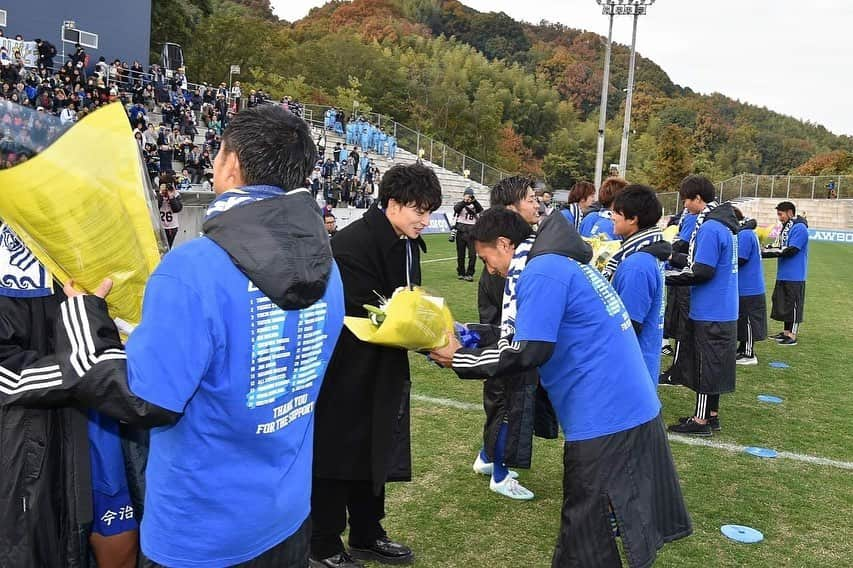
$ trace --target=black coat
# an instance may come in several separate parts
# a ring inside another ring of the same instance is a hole
[[[0,405],[0,538],[0,567],[80,567],[86,565],[88,553],[84,525],[92,520],[91,486],[86,412],[72,408],[32,408]],[[58,289],[55,295],[44,298],[12,298],[0,296],[0,379],[7,380],[27,369],[40,369],[54,364],[46,358],[53,350],[54,323],[63,294]]]
[[[342,332],[327,370],[316,407],[314,474],[318,478],[345,480],[371,480],[377,494],[386,481],[407,481],[411,479],[411,462],[409,416],[410,371],[407,351],[361,342],[345,328]],[[412,242],[398,237],[382,211],[374,204],[362,217],[337,233],[331,241],[333,253],[342,275],[347,316],[367,317],[363,304],[378,305],[377,293],[389,299],[396,288],[406,285],[407,242],[411,249],[411,284],[421,284],[420,249],[426,249],[423,240]]]

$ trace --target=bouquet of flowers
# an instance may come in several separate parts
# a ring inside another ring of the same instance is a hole
[[[379,306],[364,305],[369,314],[367,318],[345,317],[345,325],[358,339],[370,343],[416,351],[427,351],[447,345],[447,331],[454,332],[454,321],[452,315],[443,298],[428,295],[421,287],[397,289],[390,299],[380,298]]]
[[[107,299],[112,315],[131,324],[139,323],[144,287],[165,249],[152,189],[136,142],[130,131],[126,114],[121,104],[112,104],[96,111],[69,129],[59,129],[52,124],[57,118],[8,103],[0,103],[0,114],[30,112],[33,131],[55,133],[37,144],[23,130],[10,132],[14,142],[29,149],[30,158],[0,172],[0,216],[27,246],[52,276],[61,282],[73,279],[78,287],[90,292],[95,290],[104,278],[112,278],[115,287]]]

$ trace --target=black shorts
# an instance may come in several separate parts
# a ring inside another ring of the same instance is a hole
[[[739,301],[739,315],[737,331],[737,340],[743,342],[752,340],[752,342],[764,340],[767,336],[767,321],[766,298],[764,294],[758,294],[760,295],[740,296]]]
[[[552,568],[584,568],[592,566],[621,566],[618,549],[609,524],[609,509],[614,511],[629,566],[645,568],[654,564],[657,551],[663,544],[692,534],[691,520],[686,508],[661,417],[657,416],[650,421],[625,431],[588,440],[564,443],[563,499],[561,529],[552,562]]]
[[[800,323],[804,321],[803,316],[805,297],[805,282],[785,281],[781,281],[777,280],[775,286],[772,297],[772,307],[771,318],[777,321]]]

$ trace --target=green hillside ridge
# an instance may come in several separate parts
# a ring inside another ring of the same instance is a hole
[[[536,24],[518,22],[503,13],[480,13],[455,0],[379,0],[331,1],[293,24],[271,18],[268,0],[153,0],[152,46],[167,39],[183,44],[191,79],[216,83],[227,79],[230,64],[241,64],[243,89],[262,88],[275,97],[291,95],[305,102],[337,105],[349,111],[357,99],[361,111],[380,112],[498,168],[543,176],[552,187],[565,188],[578,179],[593,179],[599,102],[605,45],[602,35],[547,22]],[[673,190],[684,175],[698,171],[718,181],[740,173],[777,174],[853,174],[853,137],[834,135],[824,127],[731,99],[721,94],[701,95],[674,83],[656,63],[638,54],[632,117],[632,135],[627,176],[634,182],[647,183],[662,190]],[[629,47],[613,44],[605,164],[617,162],[628,70]]]

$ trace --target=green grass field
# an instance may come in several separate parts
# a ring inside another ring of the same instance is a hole
[[[414,482],[388,485],[386,530],[415,549],[420,567],[548,567],[558,529],[562,492],[562,441],[536,439],[532,470],[521,472],[521,482],[537,495],[532,502],[515,502],[488,491],[488,478],[474,474],[470,467],[480,446],[483,412],[470,406],[481,404],[481,382],[458,380],[454,374],[429,365],[422,356],[412,354],[413,388],[412,414]],[[673,441],[672,449],[695,530],[691,537],[666,546],[659,554],[657,566],[699,566],[818,567],[853,566],[853,470],[781,457],[769,460],[726,449],[693,446]],[[804,323],[797,347],[782,347],[769,340],[758,344],[759,367],[739,367],[737,391],[721,399],[722,432],[710,439],[714,443],[753,445],[844,462],[853,462],[853,397],[850,371],[853,329],[853,247],[837,244],[812,243]],[[423,263],[424,286],[448,299],[458,321],[476,320],[476,284],[456,280],[454,259]],[[667,422],[692,412],[693,391],[675,387],[658,389]],[[719,532],[723,524],[743,524],[762,530],[766,539],[750,546],[729,541]],[[428,261],[456,256],[445,236],[428,236],[429,251],[421,260]],[[756,401],[757,394],[781,395],[785,403],[773,406]],[[769,293],[775,276],[775,261],[764,261]],[[767,364],[776,360],[788,363],[790,369],[772,369]],[[431,400],[439,398],[468,403],[454,407]],[[770,334],[779,332],[779,323],[770,322]]]

